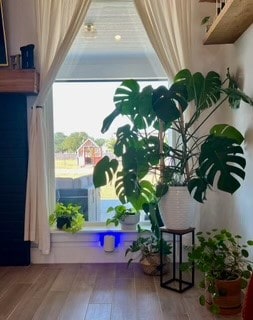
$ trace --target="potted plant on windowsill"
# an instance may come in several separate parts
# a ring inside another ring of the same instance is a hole
[[[192,268],[192,262],[194,262],[195,268],[203,274],[203,278],[200,283],[200,287],[205,288],[205,295],[200,296],[199,301],[201,305],[206,305],[213,313],[227,315],[235,314],[241,312],[242,300],[242,295],[241,290],[247,286],[248,279],[250,279],[252,272],[252,264],[248,259],[249,254],[247,248],[253,245],[253,241],[249,240],[246,245],[240,243],[241,235],[234,235],[226,229],[220,230],[214,229],[208,232],[201,232],[197,233],[198,243],[188,252],[189,261],[181,266],[182,270],[186,270]]]
[[[56,203],[56,207],[53,213],[49,215],[49,222],[50,226],[55,226],[60,230],[67,231],[65,232],[75,233],[81,230],[84,226],[85,218],[84,220],[84,215],[80,212],[81,207],[77,205],[73,204],[64,205],[63,203]]]
[[[93,179],[95,187],[100,187],[110,182],[116,175],[115,184],[116,193],[122,203],[130,203],[138,210],[142,208],[143,204],[158,198],[162,217],[166,227],[175,228],[166,219],[171,216],[170,212],[165,212],[163,206],[169,209],[173,206],[166,199],[174,190],[172,186],[184,186],[184,188],[178,188],[172,198],[175,199],[178,193],[179,199],[175,203],[189,209],[188,203],[184,204],[182,200],[191,199],[189,192],[198,203],[206,200],[206,191],[215,187],[220,190],[233,194],[240,186],[240,182],[245,176],[244,170],[246,163],[241,145],[244,139],[243,135],[233,126],[226,124],[218,124],[209,129],[209,133],[203,133],[203,128],[207,132],[206,124],[208,119],[219,109],[229,104],[231,108],[238,108],[241,101],[253,106],[253,101],[240,90],[228,71],[223,81],[217,72],[211,71],[205,76],[198,72],[193,74],[187,69],[183,69],[175,76],[174,81],[170,87],[160,86],[154,90],[150,85],[141,90],[138,82],[134,80],[125,80],[116,91],[114,96],[115,110],[103,120],[102,133],[106,132],[117,117],[122,116],[127,118],[126,124],[119,127],[116,134],[117,139],[114,148],[115,159],[111,159],[107,156],[103,157],[94,168]],[[175,132],[175,139],[174,143],[168,139],[167,131]],[[189,227],[189,220],[184,227]],[[186,121],[185,114],[189,113]],[[184,190],[182,196],[180,190]],[[184,217],[183,221],[188,221]]]
[[[140,213],[133,208],[128,208],[127,206],[123,205],[116,205],[118,206],[108,208],[107,211],[109,214],[114,212],[114,215],[106,220],[106,225],[108,225],[112,223],[116,226],[121,225],[122,230],[136,230],[136,227],[140,220]]]

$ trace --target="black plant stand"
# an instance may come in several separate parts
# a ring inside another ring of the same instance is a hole
[[[183,240],[183,236],[187,234],[191,234],[191,241],[193,246],[195,242],[195,229],[191,228],[180,230],[168,229],[164,227],[160,228],[161,235],[161,239],[163,239],[164,232],[165,233],[172,235],[173,242],[172,245],[173,254],[172,275],[169,279],[164,280],[165,276],[163,273],[163,264],[164,264],[163,260],[164,258],[162,252],[162,242],[161,240],[160,261],[161,268],[160,277],[160,286],[164,288],[169,289],[181,293],[190,288],[194,286],[194,265],[192,265],[191,280],[189,281],[183,279],[183,273],[180,268],[183,261],[182,254]],[[178,266],[177,268],[176,256],[177,248],[177,244],[176,240],[179,240],[179,257]]]

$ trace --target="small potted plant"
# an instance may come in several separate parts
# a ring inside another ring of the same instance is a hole
[[[212,24],[210,20],[211,20],[211,17],[209,16],[205,16],[201,21],[201,25],[205,25],[206,31],[207,32],[208,32]]]
[[[138,225],[138,237],[127,249],[125,253],[126,257],[130,252],[132,255],[128,261],[128,265],[134,260],[138,260],[141,266],[144,273],[150,275],[160,275],[161,266],[160,263],[160,245],[161,239],[156,237],[156,236],[153,232],[149,230],[143,229]],[[163,268],[163,272],[166,273],[169,271],[169,260],[168,256],[171,252],[171,247],[168,243],[164,241],[163,246],[164,263]]]
[[[188,254],[189,258],[189,262],[182,264],[182,271],[192,267],[193,261],[196,269],[203,273],[203,278],[201,281],[200,286],[205,289],[205,295],[200,296],[199,301],[201,305],[206,305],[214,314],[232,315],[240,312],[242,304],[241,297],[242,297],[241,290],[247,286],[248,279],[252,276],[252,264],[248,259],[249,254],[247,249],[249,245],[253,245],[253,241],[247,241],[247,245],[239,243],[242,236],[233,234],[225,229],[221,230],[214,229],[209,232],[201,232],[197,233],[198,244],[193,247]]]
[[[161,239],[160,229],[159,229],[162,224],[159,212],[157,208],[157,204],[153,203],[148,203],[143,208],[149,219],[151,224],[151,230],[143,229],[138,224],[138,235],[137,240],[134,240],[132,244],[128,247],[125,253],[125,256],[129,256],[130,253],[131,255],[128,261],[128,265],[134,260],[138,260],[141,266],[144,273],[150,275],[160,275],[161,268],[160,259],[160,251],[164,255],[164,259],[163,272],[165,273],[169,272],[169,259],[168,255],[171,254],[171,244]]]
[[[67,231],[65,232],[75,233],[79,231],[84,227],[84,223],[85,221],[84,216],[81,212],[81,207],[77,205],[73,204],[64,205],[64,204],[58,202],[54,211],[49,217],[49,222],[50,226],[52,226],[56,225],[56,227],[60,230]]]
[[[136,226],[140,220],[140,213],[133,208],[129,208],[126,206],[121,204],[114,207],[110,207],[107,209],[107,213],[111,213],[114,212],[114,214],[111,218],[107,218],[106,225],[108,225],[112,223],[116,226],[121,225],[122,230],[136,230]]]

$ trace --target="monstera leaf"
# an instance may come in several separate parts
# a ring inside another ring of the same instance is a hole
[[[105,156],[97,163],[94,169],[93,176],[93,181],[95,188],[100,187],[105,185],[111,181],[114,175],[117,170],[118,166],[118,161],[115,159],[110,160],[108,156]]]
[[[173,85],[168,90],[165,86],[161,86],[154,90],[153,93],[152,102],[153,108],[158,118],[162,120],[166,124],[171,123],[179,118],[182,112],[186,109],[188,105],[187,98],[187,92],[184,84],[180,85]]]
[[[235,88],[226,88],[222,90],[229,96],[229,104],[231,108],[238,109],[240,105],[240,102],[243,101],[246,103],[250,104],[248,105],[253,105],[253,100],[250,98],[239,89]]]
[[[244,169],[246,165],[246,160],[240,155],[243,155],[243,150],[240,145],[244,139],[239,132],[233,127],[226,125],[218,125],[211,129],[211,134],[202,145],[199,160],[199,168],[196,172],[197,176],[190,181],[188,185],[189,190],[197,201],[202,202],[205,198],[206,190],[208,186],[210,187],[214,186],[214,181],[216,181],[217,187],[220,190],[233,194],[240,186],[240,179],[244,179],[245,175]]]
[[[115,106],[117,110],[120,110],[121,115],[126,115],[130,117],[132,122],[135,127],[141,130],[146,128],[151,125],[154,120],[154,112],[152,106],[152,101],[153,89],[151,86],[147,86],[141,90],[137,81],[135,80],[126,80],[121,83],[119,88],[115,91],[114,100]]]
[[[114,154],[118,157],[123,155],[129,147],[133,146],[137,143],[138,139],[138,137],[136,133],[132,130],[131,129],[130,125],[127,124],[119,128],[118,129],[116,135],[117,139],[114,148]]]
[[[122,169],[117,174],[115,185],[116,193],[122,203],[126,203],[130,202],[136,210],[140,210],[143,204],[153,199],[154,193],[154,188],[152,184],[148,181],[142,179],[148,174],[150,167],[150,160],[152,157],[152,162],[158,164],[159,160],[159,152],[151,151],[148,149],[153,149],[153,146],[146,145],[145,148],[141,143],[134,146],[127,146],[125,153],[121,155],[122,161]]]
[[[154,188],[152,184],[147,180],[143,180],[139,181],[139,180],[134,172],[129,170],[128,172],[119,172],[117,175],[117,179],[115,183],[115,187],[116,193],[119,199],[122,203],[126,203],[130,202],[136,210],[140,210],[145,203],[149,203],[153,198],[154,192]]]
[[[197,174],[198,177],[193,178],[189,181],[187,186],[189,191],[192,195],[195,200],[201,203],[203,203],[206,198],[206,194],[208,186],[208,183],[206,179],[202,176]]]
[[[139,101],[140,87],[137,81],[131,79],[129,80],[124,80],[118,88],[116,89],[115,94],[113,99],[115,104],[116,109],[119,109],[121,114],[124,115],[128,115],[133,114],[136,110],[134,109],[138,106],[137,105],[136,101]]]
[[[240,102],[243,101],[248,104],[253,105],[253,102],[251,98],[249,97],[243,92],[238,88],[238,84],[236,80],[231,75],[228,68],[227,72],[228,86],[229,87],[222,90],[228,95],[229,99],[228,99],[230,107],[234,109],[238,109],[240,106]]]
[[[242,135],[235,127],[225,124],[216,124],[218,125],[214,125],[210,130],[210,134],[217,137],[222,137],[230,139],[235,140],[236,143],[240,145],[244,141],[244,137]]]
[[[219,74],[213,71],[208,72],[205,78],[201,73],[197,72],[198,73],[193,74],[187,69],[183,69],[176,75],[174,80],[176,84],[181,85],[185,85],[188,95],[188,102],[194,100],[196,111],[200,112],[203,110],[212,106],[220,99],[221,87],[221,80]]]
[[[120,113],[118,109],[116,109],[112,112],[104,119],[102,127],[101,132],[104,133],[109,129],[112,123],[119,114],[120,116]]]

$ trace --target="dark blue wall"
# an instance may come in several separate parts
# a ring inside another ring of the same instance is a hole
[[[30,264],[30,243],[23,240],[24,236],[24,222],[25,206],[26,186],[27,172],[28,152],[27,129],[27,111],[26,96],[21,94],[0,94],[0,185],[0,265],[26,265]]]

